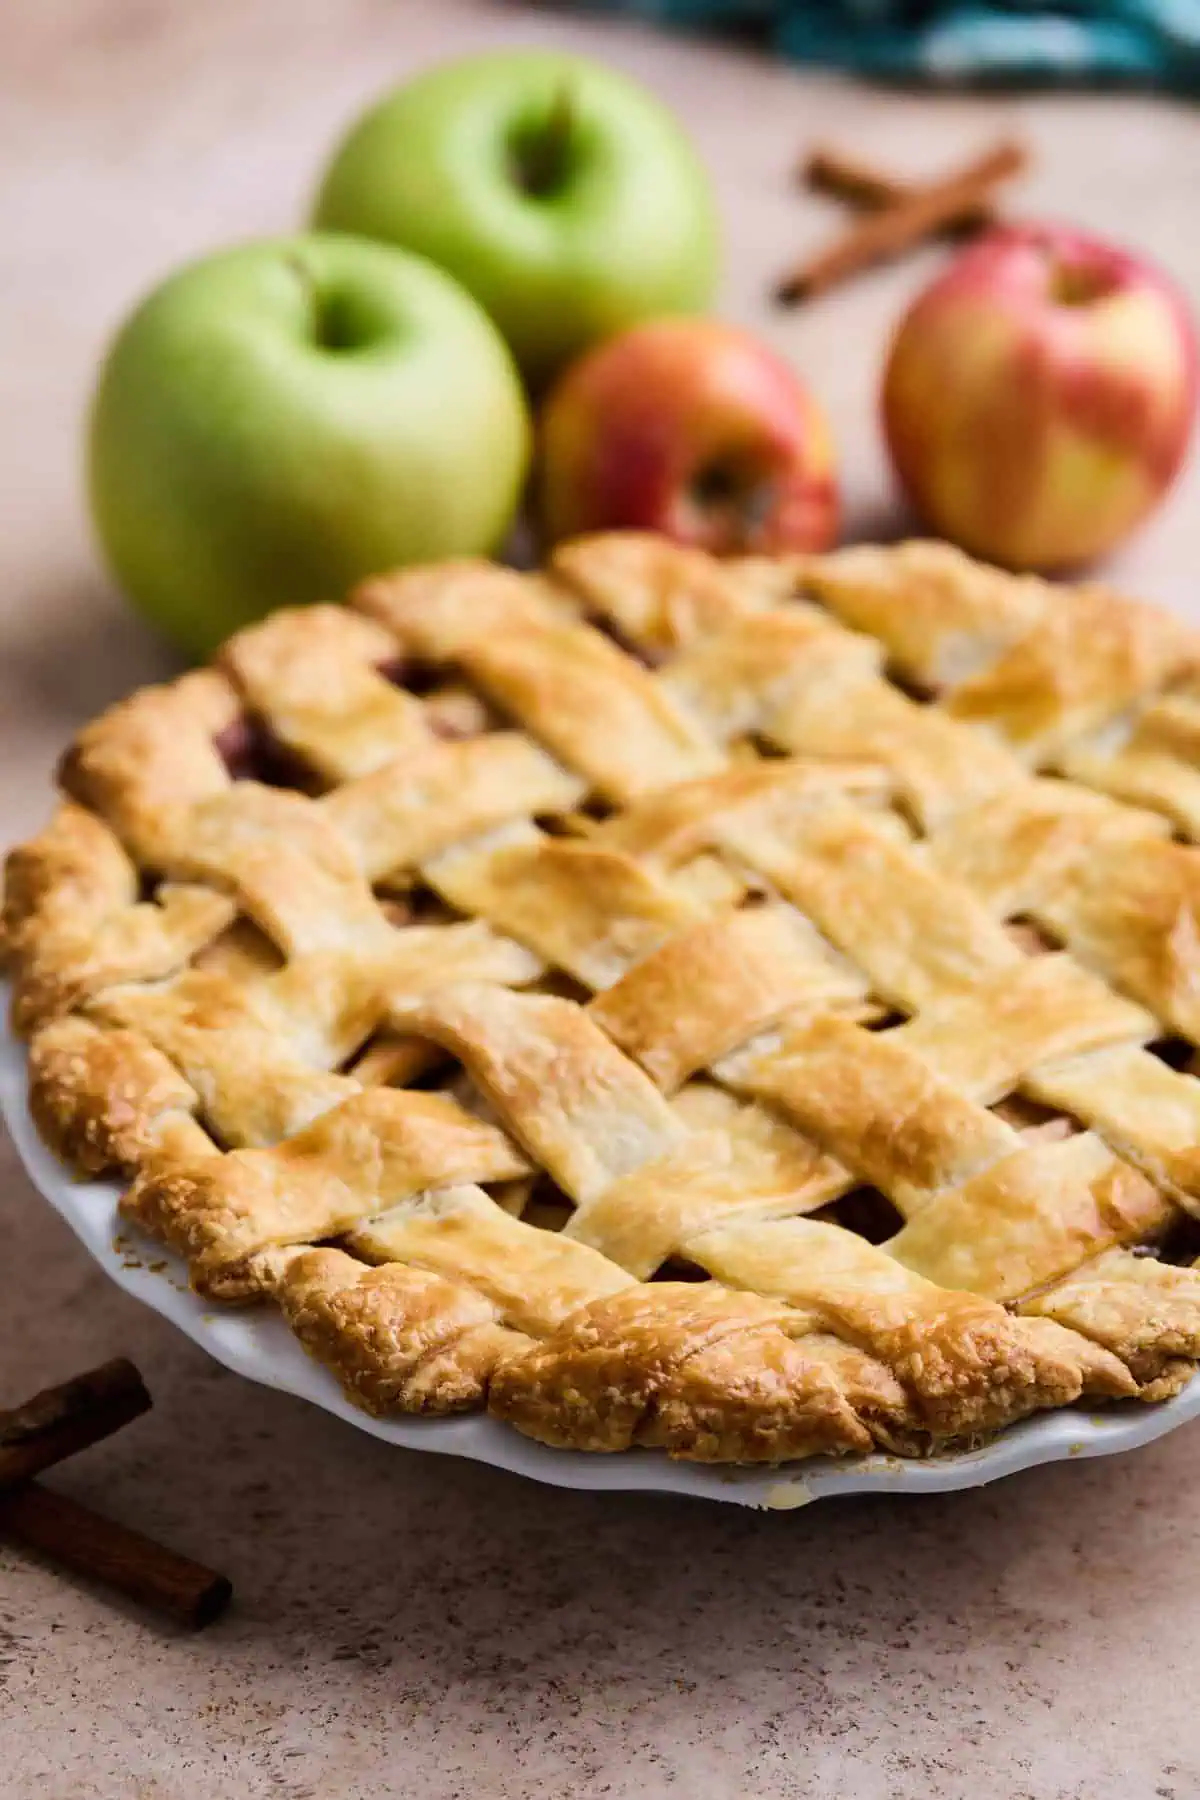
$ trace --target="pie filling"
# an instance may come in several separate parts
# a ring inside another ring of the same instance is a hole
[[[229,640],[211,668],[136,695],[85,728],[62,761],[63,802],[45,832],[8,857],[3,937],[17,1028],[30,1039],[32,1109],[48,1142],[80,1169],[126,1177],[125,1214],[186,1258],[197,1290],[227,1303],[272,1303],[357,1402],[377,1414],[486,1410],[547,1444],[601,1452],[639,1446],[703,1461],[764,1462],[883,1449],[910,1456],[970,1443],[1046,1407],[1170,1396],[1200,1359],[1200,849],[1200,638],[1169,617],[1094,587],[1064,589],[998,573],[934,543],[722,563],[649,537],[606,535],[565,545],[542,575],[454,562],[372,580],[342,606],[283,611]]]

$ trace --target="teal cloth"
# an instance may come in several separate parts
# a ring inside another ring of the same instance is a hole
[[[767,36],[781,51],[800,62],[826,65],[881,78],[948,83],[1087,83],[1116,81],[1200,92],[1200,0],[1060,0],[1054,5],[1031,0],[592,0],[599,8],[690,27],[729,27]]]

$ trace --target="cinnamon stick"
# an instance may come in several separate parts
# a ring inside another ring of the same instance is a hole
[[[872,164],[829,146],[818,145],[802,159],[797,168],[797,179],[812,189],[872,210],[892,205],[909,197],[918,184],[900,179]]]
[[[60,1385],[43,1390],[20,1407],[0,1413],[0,1490],[23,1480],[97,1442],[150,1409],[151,1399],[135,1366],[126,1359],[115,1359]]]
[[[830,146],[818,146],[803,160],[798,172],[804,183],[813,189],[870,210],[877,210],[895,205],[919,192],[923,184],[898,178],[878,165],[860,159]],[[947,223],[946,230],[977,229],[996,220],[997,210],[989,198],[961,212]]]
[[[0,1494],[0,1533],[86,1576],[111,1586],[134,1601],[161,1611],[193,1629],[202,1627],[218,1617],[232,1597],[232,1586],[225,1577],[107,1518],[76,1501],[31,1481]]]
[[[781,304],[791,305],[824,292],[851,276],[901,253],[974,205],[982,203],[997,183],[1013,176],[1025,169],[1029,159],[1026,147],[1015,141],[1003,142],[970,165],[944,180],[924,186],[888,207],[855,222],[842,236],[787,275],[777,288],[776,297]]]
[[[68,1498],[38,1485],[31,1477],[109,1435],[151,1408],[151,1398],[135,1366],[126,1359],[115,1359],[69,1381],[41,1391],[21,1406],[0,1413],[0,1533],[190,1626],[198,1628],[217,1616],[231,1598],[231,1584],[223,1577]]]

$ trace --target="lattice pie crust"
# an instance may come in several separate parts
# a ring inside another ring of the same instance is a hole
[[[1200,1357],[1200,1282],[1188,1220],[1200,1207],[1200,864],[1200,637],[1170,618],[1096,588],[1057,589],[983,568],[934,543],[722,564],[650,539],[617,534],[567,544],[543,576],[460,562],[378,578],[338,606],[283,611],[228,641],[214,667],[139,693],[86,728],[62,761],[63,801],[45,833],[9,856],[4,939],[40,1130],[77,1169],[130,1177],[124,1212],[187,1259],[198,1290],[228,1302],[273,1299],[301,1341],[374,1413],[484,1409],[546,1443],[599,1451],[650,1445],[690,1459],[762,1462],[883,1447],[907,1455],[988,1434],[1042,1407],[1173,1394]]]

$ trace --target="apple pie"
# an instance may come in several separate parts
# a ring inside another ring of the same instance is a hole
[[[883,1449],[906,1457],[973,1442],[1041,1409],[1170,1397],[1200,1359],[1200,1079],[1200,633],[1098,586],[1060,587],[991,570],[938,543],[720,562],[648,537],[618,534],[568,542],[540,574],[463,561],[377,577],[340,604],[281,611],[232,637],[210,667],[138,693],[84,728],[61,762],[62,802],[44,833],[8,857],[3,940],[17,1030],[29,1039],[31,1108],[46,1141],[80,1172],[121,1176],[125,1216],[186,1260],[195,1288],[215,1303],[276,1305],[303,1345],[373,1414],[485,1411],[546,1444],[596,1452],[643,1446],[706,1462],[764,1462]]]

